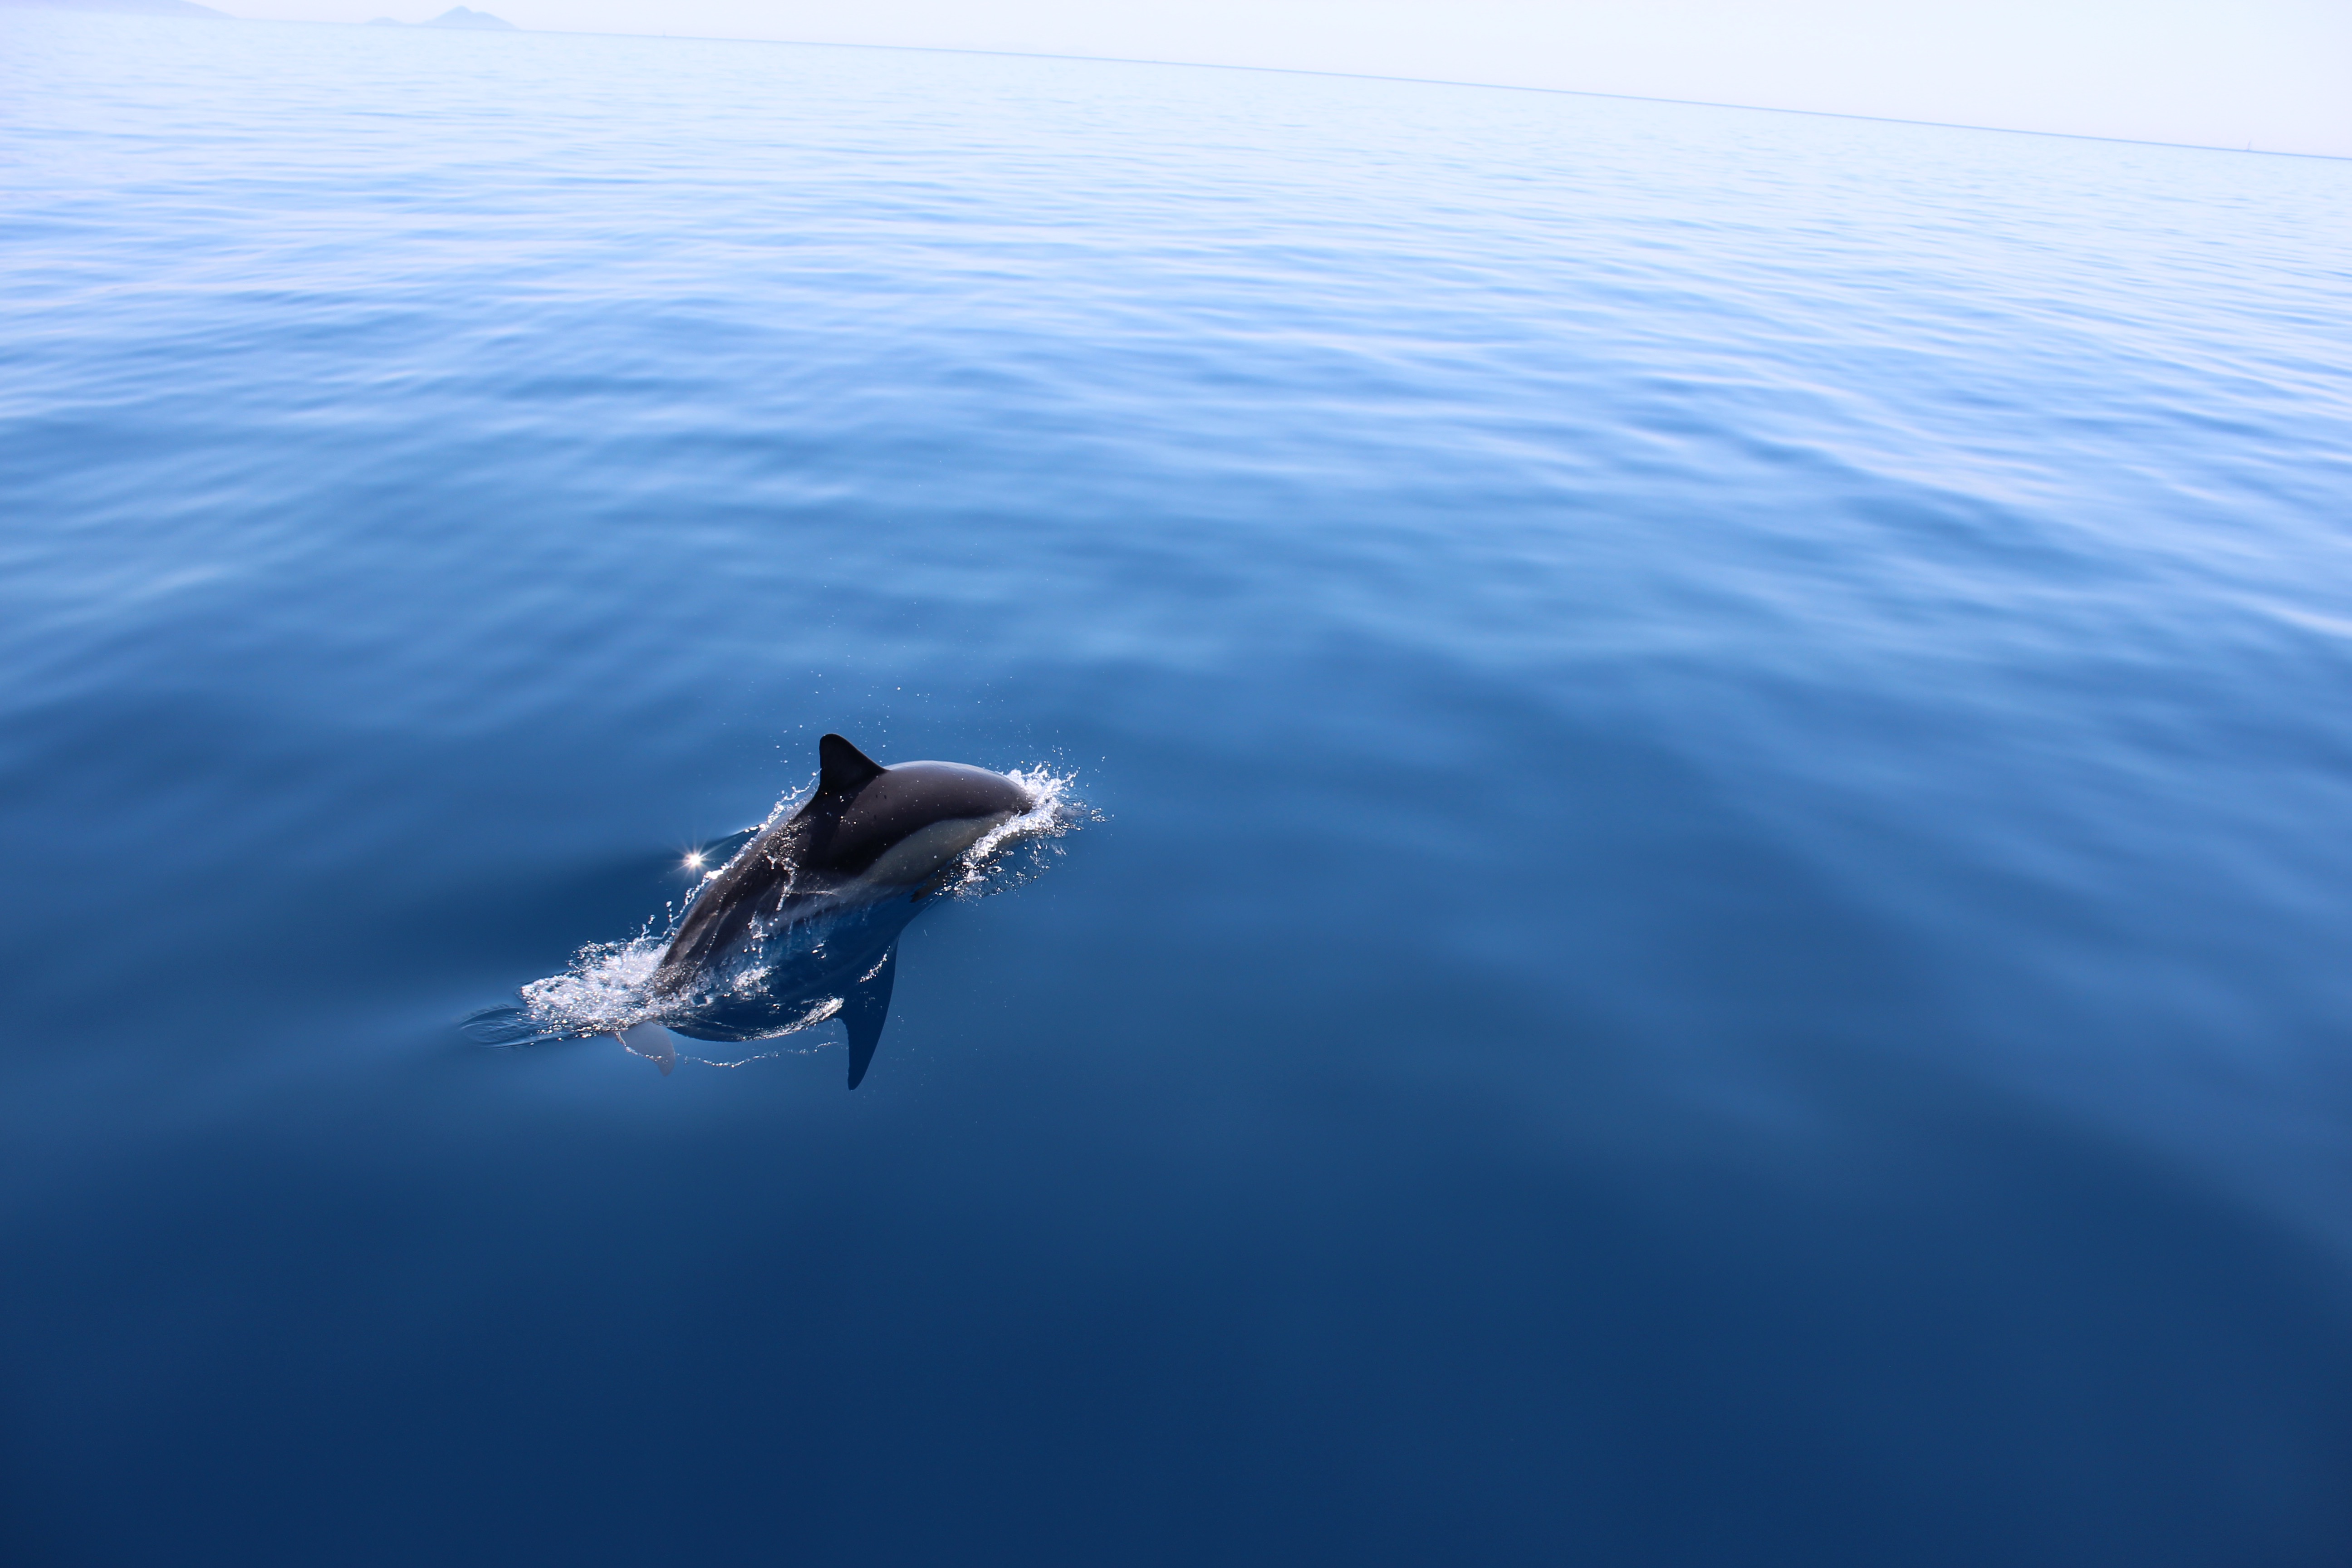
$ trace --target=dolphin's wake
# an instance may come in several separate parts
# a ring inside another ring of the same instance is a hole
[[[516,1004],[482,1009],[463,1020],[465,1032],[480,1042],[511,1048],[609,1036],[668,1073],[678,1060],[725,1068],[821,1049],[823,1042],[718,1058],[680,1050],[675,1037],[743,1042],[779,1040],[847,1013],[853,1089],[864,1075],[887,1010],[899,931],[922,910],[942,900],[976,899],[1024,884],[1047,870],[1064,836],[1102,816],[1071,792],[1076,776],[1041,765],[1000,775],[956,764],[912,763],[883,769],[836,736],[825,736],[816,789],[788,792],[762,822],[688,858],[688,867],[716,864],[687,899],[654,919],[632,940],[585,944],[563,972],[520,986]]]

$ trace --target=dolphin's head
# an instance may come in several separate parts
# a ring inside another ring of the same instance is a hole
[[[839,744],[873,770],[859,780],[842,779],[837,816],[819,853],[835,871],[847,874],[878,892],[925,883],[988,833],[1032,808],[1034,803],[1028,790],[1012,777],[967,764],[931,761],[910,762],[885,768],[871,763],[842,740]],[[834,737],[828,735],[820,801],[835,789]]]

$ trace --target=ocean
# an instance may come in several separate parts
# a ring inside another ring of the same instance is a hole
[[[0,11],[0,1553],[12,1564],[282,1563],[2329,1565],[2352,1554],[2352,163],[1446,85],[1093,61],[647,38],[201,22]],[[606,1036],[502,1048],[466,1022],[669,928],[708,851],[809,784],[826,731],[888,763],[938,758],[1053,779],[1085,820],[908,928],[873,1070],[850,1092],[837,1020],[661,1070]]]

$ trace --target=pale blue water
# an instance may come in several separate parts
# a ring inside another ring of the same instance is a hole
[[[2352,1556],[2352,164],[1470,89],[1107,64],[652,40],[0,15],[0,1516],[8,1563],[2337,1564]],[[1050,766],[1103,814],[1032,884],[917,922],[872,1076],[847,1094],[840,1047],[663,1077],[609,1041],[500,1052],[456,1026],[677,897],[683,850],[760,818],[833,729],[890,759]]]

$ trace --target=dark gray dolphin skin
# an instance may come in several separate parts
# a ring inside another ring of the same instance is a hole
[[[757,952],[795,928],[827,922],[812,952],[790,966],[803,987],[851,976],[841,1011],[849,1040],[848,1086],[854,1089],[865,1077],[887,1014],[898,932],[963,853],[987,832],[1032,808],[1029,793],[1008,776],[965,764],[921,760],[884,768],[836,733],[819,742],[820,778],[815,794],[788,818],[763,830],[702,887],[658,963],[654,989],[677,996],[694,992],[741,955]],[[750,1036],[682,1022],[669,1027],[702,1037],[743,1038]]]

